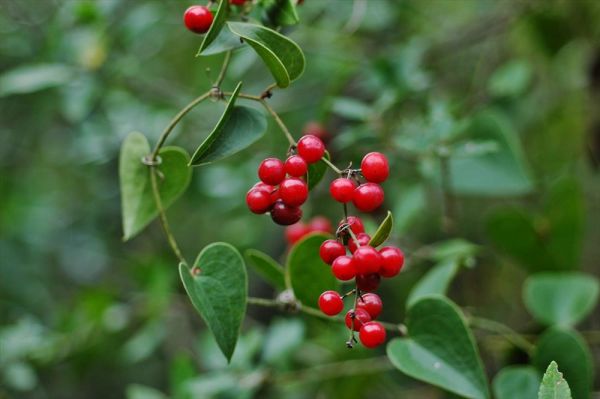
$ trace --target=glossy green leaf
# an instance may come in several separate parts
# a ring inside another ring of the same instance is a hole
[[[211,55],[220,54],[224,52],[237,49],[244,46],[243,40],[242,42],[239,37],[235,35],[228,29],[221,29],[218,35],[202,52],[201,56],[207,56]]]
[[[486,379],[483,368],[474,339],[466,324],[460,309],[450,301],[442,297],[433,296],[423,298],[410,307],[407,316],[408,338],[398,338],[391,340],[387,347],[387,355],[394,366],[407,375],[417,379],[440,387],[444,389],[467,398],[476,399],[483,399],[490,398]]]
[[[278,86],[284,88],[299,77],[303,73],[305,66],[305,60],[303,52],[297,44],[290,39],[271,29],[258,25],[239,22],[227,22],[228,26],[232,33],[240,37],[250,45],[262,59],[272,74]]]
[[[460,261],[456,258],[450,258],[449,260],[443,261],[436,265],[423,276],[412,289],[407,299],[406,306],[410,308],[413,305],[418,301],[423,298],[433,294],[445,295],[452,280],[460,268]]]
[[[149,144],[144,135],[138,132],[134,132],[127,136],[121,147],[119,170],[122,209],[123,239],[128,240],[137,234],[145,227],[158,215],[150,177],[150,168],[142,162],[142,158],[151,152]],[[191,179],[191,170],[187,165],[189,161],[189,156],[183,149],[176,147],[164,147],[159,153],[162,162],[157,168],[161,175],[158,179],[159,190],[163,206],[166,210],[187,188]]]
[[[302,304],[307,306],[316,307],[318,303],[318,299],[321,293],[327,290],[338,290],[339,284],[331,272],[330,267],[322,261],[319,255],[319,250],[320,246],[329,236],[321,234],[310,234],[296,243],[291,249],[288,255],[286,273],[287,285],[292,288],[295,296]]]
[[[326,173],[328,167],[325,162],[321,160],[319,161],[308,165],[307,180],[309,190],[311,190],[318,185],[318,183],[322,180]],[[326,151],[324,156],[329,160],[331,155]]]
[[[539,387],[538,395],[538,399],[572,399],[571,391],[568,382],[563,378],[563,374],[558,370],[558,366],[556,362],[552,360],[545,372],[541,383]]]
[[[265,2],[265,17],[264,19],[267,24],[273,26],[288,26],[297,24],[300,21],[296,9],[295,2],[292,0],[269,0]]]
[[[597,277],[581,273],[566,273],[556,272],[554,273],[541,273],[530,276],[524,284],[523,293],[524,303],[531,314],[540,322],[549,325],[573,326],[582,320],[591,313],[597,303],[600,287]]]
[[[266,119],[262,113],[256,109],[242,106],[234,106],[235,101],[241,87],[241,83],[239,83],[230,99],[228,104],[220,119],[215,127],[208,137],[202,142],[192,157],[189,165],[198,166],[210,163],[230,156],[248,147],[262,137],[266,131],[267,127]]]
[[[203,52],[219,35],[227,19],[229,12],[229,0],[219,0],[219,4],[217,12],[214,15],[213,21],[207,33],[204,35],[203,40],[197,53],[197,56],[204,55]]]
[[[281,290],[285,289],[285,275],[284,268],[275,260],[268,255],[260,251],[254,249],[250,249],[245,252],[246,258],[250,260],[250,265],[252,265],[255,271],[265,280],[277,288]]]
[[[369,243],[370,246],[376,247],[382,244],[386,241],[390,234],[392,230],[393,226],[393,218],[392,214],[389,210],[386,216],[373,235]]]
[[[502,369],[495,377],[492,384],[492,390],[496,399],[532,399],[536,397],[541,381],[540,373],[534,368],[530,366],[509,366]]]
[[[179,266],[181,280],[192,303],[212,332],[220,349],[228,360],[230,361],[234,351],[246,309],[247,295],[247,277],[243,259],[237,250],[228,243],[214,243],[205,247],[198,256],[191,271],[184,263]]]
[[[590,350],[586,343],[579,333],[571,329],[551,328],[539,337],[533,357],[533,363],[542,373],[552,361],[556,361],[560,366],[560,368],[569,384],[574,399],[588,399],[590,396],[593,378],[593,364]]]
[[[7,71],[0,75],[0,97],[16,94],[24,94],[36,92],[45,89],[58,86],[67,83],[73,79],[74,69],[68,66],[61,64],[33,64],[31,65],[23,65]]]

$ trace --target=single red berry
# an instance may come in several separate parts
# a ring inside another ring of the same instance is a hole
[[[284,165],[282,161],[276,158],[267,158],[260,163],[258,170],[258,175],[261,181],[267,184],[273,185],[277,185],[283,181],[285,177]]]
[[[201,34],[206,33],[209,29],[213,21],[213,15],[209,9],[205,6],[199,5],[193,5],[186,10],[184,14],[184,23],[187,29],[195,33]]]
[[[356,310],[350,309],[347,313],[345,317],[345,323],[348,328],[354,331],[359,331],[363,324],[371,321],[371,317],[367,311],[358,307]],[[354,319],[352,316],[354,313]]]
[[[290,245],[292,245],[301,239],[310,232],[307,225],[301,222],[300,222],[287,226],[285,229],[285,235],[286,239]]]
[[[356,270],[353,258],[343,255],[345,256],[340,256],[335,259],[332,264],[332,272],[337,279],[344,281],[350,280],[356,276]]]
[[[244,5],[247,0],[229,0],[229,3],[233,5],[239,6]]]
[[[355,240],[351,238],[348,242],[348,247],[351,253],[354,254],[354,253],[359,246],[365,246],[369,244],[371,238],[368,234],[364,233],[359,233],[361,234],[356,235],[356,240]]]
[[[358,274],[356,277],[356,283],[358,288],[362,291],[369,292],[373,291],[377,289],[380,283],[380,279],[381,279],[380,275],[376,273],[370,274]]]
[[[364,156],[361,162],[361,171],[366,180],[370,182],[377,183],[381,183],[385,181],[389,175],[389,167],[387,158],[382,154],[378,152],[371,152]]]
[[[370,348],[374,348],[380,345],[385,342],[386,336],[386,332],[383,326],[379,322],[369,321],[371,322],[364,323],[359,332],[359,337],[361,342],[365,347]]]
[[[332,226],[330,221],[326,218],[322,216],[317,216],[312,219],[309,224],[309,228],[311,232],[318,232],[331,233],[332,231]]]
[[[366,183],[362,184],[354,190],[353,197],[353,203],[356,208],[364,212],[370,212],[380,207],[383,202],[384,198],[384,193],[382,188],[378,184],[372,183]]]
[[[323,142],[327,142],[330,138],[330,136],[328,132],[322,124],[318,122],[314,121],[310,121],[305,124],[302,131],[303,135],[313,135],[317,137],[323,141]]]
[[[347,219],[342,219],[339,224],[339,226],[343,225],[344,224],[348,224],[353,233],[356,235],[360,234],[365,232],[364,227],[362,221],[359,217],[355,216],[348,216]]]
[[[279,200],[279,193],[277,188],[271,185],[262,182],[258,182],[253,186],[253,190],[254,189],[266,190],[271,196],[271,200],[273,204],[278,198]]]
[[[393,277],[399,273],[403,266],[404,262],[404,254],[399,248],[395,247],[382,247],[379,252],[382,258],[382,264],[381,268],[379,272],[383,277]]]
[[[251,212],[258,214],[262,214],[268,211],[272,207],[272,202],[270,194],[265,190],[264,190],[254,188],[247,192],[246,198],[246,202],[248,207]]]
[[[318,303],[321,310],[324,314],[331,316],[336,315],[342,311],[344,306],[343,301],[341,297],[337,292],[333,291],[325,291],[320,295]]]
[[[325,147],[322,141],[317,137],[313,135],[306,135],[301,137],[297,144],[297,150],[299,155],[309,164],[315,163],[320,160],[323,156],[325,151]]]
[[[362,246],[356,249],[357,250],[353,253],[353,257],[357,273],[362,274],[366,274],[375,273],[379,272],[381,266],[382,260],[381,256],[375,248],[368,246]]]
[[[356,183],[352,180],[347,178],[337,178],[331,182],[330,187],[330,193],[334,200],[341,203],[346,203],[352,201],[354,191],[356,187]]]
[[[286,205],[291,206],[299,206],[303,204],[306,200],[308,196],[308,187],[306,183],[302,180],[298,178],[285,178],[281,183],[279,187],[279,194],[281,199]]]
[[[358,297],[357,304],[357,309],[363,309],[367,311],[371,319],[376,319],[379,315],[381,313],[383,304],[381,298],[377,294],[373,293],[366,293]]]
[[[292,207],[287,205],[281,200],[277,200],[273,205],[270,212],[271,217],[274,222],[280,225],[289,225],[293,224],[297,222],[301,219],[302,215],[302,210],[298,207]]]
[[[337,241],[332,239],[330,239],[323,242],[320,247],[319,254],[322,260],[326,263],[330,265],[334,262],[334,260],[341,256],[345,256],[346,252],[344,245]]]
[[[308,166],[305,160],[301,157],[297,155],[292,155],[285,161],[284,166],[285,172],[289,175],[295,177],[299,177],[304,176],[307,172]]]

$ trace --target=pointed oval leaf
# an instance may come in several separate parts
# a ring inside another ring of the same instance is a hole
[[[550,328],[539,338],[533,356],[532,362],[540,372],[543,372],[548,364],[555,360],[560,366],[560,368],[569,384],[573,397],[577,399],[590,397],[593,378],[593,363],[590,349],[585,341],[578,332],[571,329],[554,328]]]
[[[563,374],[558,370],[558,366],[556,362],[552,361],[546,370],[539,388],[538,395],[538,399],[572,399],[571,391],[567,381],[563,378]]]
[[[214,16],[213,21],[207,33],[204,35],[203,40],[196,56],[207,55],[202,53],[220,34],[221,30],[227,19],[229,12],[229,0],[219,0],[219,3],[217,11]]]
[[[286,288],[285,281],[285,276],[284,269],[278,262],[268,255],[260,251],[254,249],[250,249],[245,252],[246,259],[247,257],[250,261],[250,265],[252,265],[257,273],[265,280],[270,283],[278,289],[283,290]]]
[[[421,299],[409,309],[407,319],[408,334],[409,338],[396,338],[387,345],[387,355],[394,366],[404,373],[412,377],[440,387],[456,394],[473,399],[488,399],[489,395],[487,383],[483,368],[474,339],[464,320],[463,316],[459,308],[449,300],[442,297],[431,296]]]
[[[369,242],[370,246],[376,247],[382,244],[386,241],[390,234],[392,230],[393,224],[393,218],[392,214],[389,210],[385,218],[376,231]]]
[[[549,325],[573,326],[585,318],[594,308],[597,302],[600,290],[600,286],[596,277],[581,273],[557,273],[538,273],[528,278],[524,285],[523,290],[524,303],[531,314],[540,322]]]
[[[410,307],[422,298],[435,294],[445,295],[450,284],[459,269],[460,265],[458,259],[454,258],[443,261],[437,264],[418,281],[411,291],[407,299],[406,306]]]
[[[502,369],[495,377],[492,386],[495,399],[531,399],[536,397],[541,381],[540,375],[536,369],[530,366],[509,366]]]
[[[323,178],[327,170],[327,165],[322,160],[308,165],[307,180],[309,190],[311,190],[318,185],[318,184]],[[326,151],[324,155],[329,161],[330,158],[330,154]]]
[[[247,277],[243,259],[236,248],[226,243],[218,242],[206,246],[199,254],[191,270],[184,263],[179,266],[180,276],[186,291],[192,303],[212,332],[220,349],[228,360],[230,361],[234,351],[246,309],[247,297]]]
[[[319,247],[329,236],[317,233],[309,235],[297,242],[291,249],[288,256],[286,274],[287,286],[293,289],[294,295],[302,304],[307,306],[316,307],[318,303],[318,299],[321,293],[327,290],[335,290],[339,289],[339,282],[332,274],[329,266],[322,261],[319,255]]]
[[[227,22],[228,26],[231,32],[245,40],[256,52],[262,59],[272,74],[278,86],[284,88],[299,77],[303,73],[305,66],[305,60],[303,52],[297,44],[290,39],[271,29],[258,25],[248,23],[236,22]]]
[[[138,132],[134,132],[129,135],[122,144],[119,165],[119,171],[121,194],[122,210],[123,240],[128,240],[137,234],[145,227],[159,214],[152,191],[152,186],[150,178],[150,168],[142,162],[142,158],[150,153],[150,147],[144,135]],[[191,170],[187,165],[189,161],[189,156],[183,149],[176,147],[165,147],[159,152],[162,162],[157,168],[163,176],[158,182],[163,207],[167,209],[187,188],[191,179]]]

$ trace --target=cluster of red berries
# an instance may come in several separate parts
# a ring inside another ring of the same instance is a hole
[[[213,20],[213,14],[207,6],[199,5],[192,5],[184,13],[184,23],[187,29],[195,33],[202,34],[207,32],[212,24]],[[229,0],[229,3],[233,5],[240,6],[244,5],[247,0]]]
[[[326,218],[322,216],[316,216],[307,223],[301,221],[292,225],[286,227],[285,232],[285,236],[287,241],[291,246],[308,234],[318,232],[331,234],[333,232],[331,222]]]
[[[323,143],[318,137],[311,135],[304,135],[292,150],[296,153],[289,156],[284,162],[277,158],[268,158],[262,161],[258,169],[258,175],[261,181],[254,185],[248,192],[246,196],[246,203],[251,212],[258,214],[269,212],[274,222],[281,225],[290,225],[299,221],[303,215],[300,207],[306,200],[308,196],[308,186],[306,182],[306,175],[308,171],[308,165],[319,161],[325,153],[325,147]]]

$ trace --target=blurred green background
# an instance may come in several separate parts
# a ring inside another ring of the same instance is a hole
[[[251,306],[230,368],[183,292],[174,259],[156,222],[130,243],[122,244],[117,166],[120,143],[131,130],[142,131],[153,143],[173,115],[193,98],[206,90],[217,75],[223,57],[194,58],[201,38],[185,30],[180,19],[189,2],[177,0],[0,0],[0,398],[393,398],[444,398],[450,395],[393,371],[382,350],[346,350],[344,326]],[[545,270],[579,270],[598,275],[600,227],[600,0],[306,0],[298,10],[302,23],[286,32],[305,50],[308,70],[290,89],[276,90],[271,101],[298,139],[306,122],[318,120],[330,131],[329,149],[337,165],[356,164],[368,150],[385,152],[393,164],[384,207],[368,221],[372,227],[381,221],[386,207],[395,213],[393,241],[408,253],[407,267],[398,278],[384,283],[380,293],[385,302],[383,320],[403,321],[405,299],[411,287],[434,263],[428,254],[436,243],[457,237],[481,247],[452,284],[450,297],[468,312],[498,320],[531,337],[542,330],[523,309],[520,285],[530,273]],[[228,241],[240,249],[257,248],[281,259],[287,249],[280,226],[246,211],[244,194],[256,180],[256,166],[265,156],[285,156],[286,141],[272,122],[267,136],[249,149],[222,162],[196,169],[190,189],[168,212],[175,231],[188,259],[212,241]],[[246,93],[258,93],[273,80],[254,52],[244,49],[236,52],[223,88],[229,91],[241,79]],[[211,130],[224,106],[206,101],[189,114],[177,128],[172,139],[191,152]],[[527,360],[496,336],[476,334],[490,378],[504,365]],[[340,207],[327,198],[328,175],[305,208],[305,219],[322,214],[335,221],[341,217]],[[600,314],[598,310],[580,325],[596,359],[599,347]],[[251,272],[250,294],[272,298],[272,289]]]

